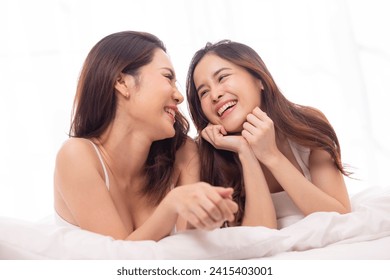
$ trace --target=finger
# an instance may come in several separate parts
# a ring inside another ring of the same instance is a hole
[[[227,133],[226,129],[222,126],[220,126],[220,133],[224,135],[227,135]]]
[[[252,114],[258,118],[258,119],[263,120],[269,119],[269,118],[266,112],[265,112],[258,107],[256,107],[252,112]]]
[[[241,133],[241,134],[245,140],[249,143],[250,143],[254,140],[254,136],[249,132],[247,130],[243,130]]]
[[[268,117],[266,113],[262,111],[258,108],[259,112],[255,109],[253,113],[247,115],[247,122],[259,129],[261,128],[262,129],[267,130],[273,127],[274,124],[273,123],[272,119]]]
[[[259,130],[259,128],[254,126],[254,125],[248,122],[245,122],[243,125],[243,130],[244,130],[253,135]]]
[[[213,126],[209,126],[211,125],[208,126],[204,129],[202,131],[202,136],[205,140],[214,145],[215,140],[214,142],[215,137],[213,131],[214,130]]]
[[[215,126],[211,132],[210,138],[211,138],[214,145],[217,149],[224,148],[226,148],[226,139],[224,133],[227,134],[222,126]]]
[[[234,190],[233,189],[233,188],[217,187],[215,187],[215,190],[224,198],[231,198]]]
[[[200,211],[196,212],[202,217],[204,223],[209,224],[213,222],[216,222],[224,219],[224,215],[220,208],[218,206],[210,196],[210,193],[206,198],[200,201],[200,206],[204,212],[204,213]],[[214,199],[218,200],[218,197]],[[222,197],[219,198],[222,200]]]
[[[212,192],[214,193],[209,193],[209,197],[218,208],[221,213],[222,213],[222,217],[224,220],[228,220],[232,219],[232,216],[234,219],[234,212],[232,212],[227,203],[227,201],[231,201],[231,199],[221,197],[218,192]]]
[[[223,126],[221,125],[214,125],[212,128],[212,133],[216,136],[222,136],[227,134],[227,133]]]
[[[247,122],[255,126],[259,126],[263,122],[260,118],[255,115],[251,113],[249,114],[248,114],[246,118]]]
[[[227,200],[226,202],[229,208],[232,212],[233,213],[237,213],[238,211],[238,204],[235,202],[231,200]],[[234,221],[235,218],[233,214],[230,218],[231,219],[226,219],[230,222]]]
[[[200,203],[198,206],[191,209],[192,214],[197,218],[199,227],[207,228],[209,229],[214,227],[216,223],[222,219],[222,215],[220,212],[219,215],[220,218],[215,220],[212,216],[212,211],[214,211],[210,209],[214,209],[218,210],[211,202],[211,207],[210,204],[205,204],[203,200],[203,203]]]
[[[201,135],[205,140],[214,145],[215,143],[215,139],[222,136],[227,133],[226,132],[225,129],[220,125],[215,125],[209,124],[207,127],[202,130]]]
[[[187,220],[189,224],[191,224],[194,228],[199,229],[205,229],[206,227],[206,226],[202,221],[202,220],[197,217],[198,216],[190,212],[186,213],[188,214],[184,214],[182,215],[185,220]]]

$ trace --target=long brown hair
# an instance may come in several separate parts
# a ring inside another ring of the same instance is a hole
[[[156,49],[161,49],[166,52],[163,42],[153,35],[145,32],[125,31],[109,35],[99,41],[90,51],[84,63],[79,79],[73,107],[73,113],[69,136],[89,139],[99,137],[104,132],[115,117],[117,106],[117,99],[114,86],[117,78],[121,73],[126,73],[137,77],[140,68],[151,62]],[[176,152],[184,142],[189,128],[188,121],[178,112],[174,126],[176,132],[173,138],[153,142],[146,162],[145,171],[146,183],[142,193],[149,197],[152,203],[156,204],[160,202],[172,185],[175,156]]]
[[[321,149],[327,151],[331,156],[336,167],[346,176],[350,175],[343,166],[341,160],[341,152],[339,143],[336,133],[324,115],[318,109],[293,103],[286,99],[280,91],[262,59],[253,49],[246,45],[228,40],[224,40],[214,44],[209,43],[203,48],[196,52],[191,61],[187,76],[186,91],[190,114],[198,133],[197,140],[200,147],[201,169],[200,179],[213,185],[230,186],[235,189],[233,196],[234,200],[239,204],[239,211],[235,221],[241,224],[245,205],[245,195],[243,186],[242,167],[236,154],[228,151],[215,149],[212,145],[200,137],[200,133],[209,123],[201,108],[201,104],[194,84],[193,73],[200,60],[207,54],[211,53],[245,69],[256,78],[262,81],[264,89],[261,102],[262,108],[273,121],[276,133],[282,134],[296,143],[311,149]]]

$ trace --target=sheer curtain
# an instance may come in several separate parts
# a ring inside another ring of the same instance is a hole
[[[308,0],[287,1],[255,0],[186,0],[145,1],[113,0],[109,1],[51,0],[3,0],[0,4],[0,29],[2,38],[0,48],[0,215],[33,220],[38,220],[53,212],[52,183],[55,155],[62,142],[67,139],[72,103],[79,72],[87,52],[99,40],[110,33],[125,30],[140,30],[154,33],[165,42],[177,73],[178,79],[184,95],[186,71],[193,53],[208,41],[214,42],[223,39],[231,39],[245,43],[253,47],[265,61],[283,93],[293,102],[316,107],[325,113],[338,133],[341,144],[344,162],[352,166],[357,180],[347,179],[349,191],[353,193],[375,185],[388,186],[387,169],[390,165],[390,133],[387,123],[390,118],[389,108],[390,47],[388,7],[386,1]],[[187,107],[184,101],[180,109],[187,115]],[[192,128],[191,137],[196,134]]]

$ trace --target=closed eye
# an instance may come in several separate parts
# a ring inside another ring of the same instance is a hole
[[[175,80],[175,76],[171,74],[164,74],[164,78],[165,77],[171,81]]]
[[[206,90],[202,90],[204,91],[199,92],[199,97],[202,98],[205,96],[206,96],[206,94],[210,91]]]
[[[222,74],[224,75],[220,75],[218,78],[218,82],[220,82],[227,77],[231,75],[229,74]]]
[[[176,82],[176,77],[175,73],[171,68],[167,67],[165,67],[161,68],[165,71],[162,71],[162,75],[166,78],[171,82]]]

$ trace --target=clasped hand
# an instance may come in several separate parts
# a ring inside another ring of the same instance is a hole
[[[215,187],[203,182],[193,184],[180,186],[174,189],[170,193],[171,201],[175,208],[175,212],[194,227],[200,229],[210,230],[221,227],[226,220],[230,222],[234,221],[234,214],[237,212],[238,208],[237,204],[232,199],[233,188]]]
[[[214,125],[210,124],[202,130],[201,136],[216,148],[221,149],[228,150],[239,154],[245,151],[250,147],[257,159],[261,162],[275,154],[278,150],[275,140],[275,133],[273,121],[267,116],[268,115],[257,106],[251,113],[247,115],[246,120],[243,125],[243,129],[240,135],[229,135],[222,125]]]

